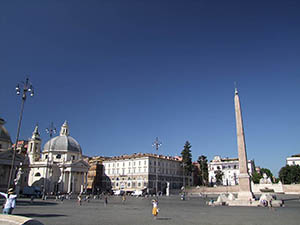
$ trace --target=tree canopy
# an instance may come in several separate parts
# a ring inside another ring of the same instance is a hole
[[[193,169],[192,160],[191,147],[192,147],[190,143],[187,140],[184,146],[184,148],[181,153],[183,166],[184,166],[184,171],[185,175],[191,175]]]
[[[199,181],[200,185],[208,185],[208,168],[207,157],[204,155],[200,155],[202,156],[199,156],[197,161],[199,164]]]
[[[296,184],[300,183],[300,166],[298,165],[286,165],[286,166],[281,168],[279,172],[279,178],[283,184],[291,184],[296,183]]]

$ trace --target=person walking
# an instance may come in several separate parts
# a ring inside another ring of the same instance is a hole
[[[108,203],[108,199],[106,195],[105,194],[104,201],[104,206],[106,207]]]
[[[122,203],[125,204],[126,199],[126,195],[124,194],[123,193],[122,199]]]
[[[81,207],[82,203],[82,197],[80,193],[78,196],[78,203]]]
[[[153,206],[152,210],[152,214],[154,219],[157,219],[158,211],[159,213],[158,205],[158,201],[156,200],[152,200],[152,206]]]
[[[7,194],[2,192],[0,192],[0,196],[1,195],[6,198],[6,199],[3,210],[3,214],[12,214],[13,210],[14,209],[16,205],[16,200],[17,196],[18,195],[14,194],[13,188],[11,188],[9,189]]]

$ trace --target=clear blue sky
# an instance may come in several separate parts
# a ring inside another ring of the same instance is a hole
[[[28,75],[36,90],[36,95],[26,102],[21,132],[21,140],[30,137],[36,123],[38,122],[44,144],[48,137],[45,130],[52,120],[59,130],[65,119],[69,121],[71,135],[80,143],[85,155],[102,155],[109,156],[139,152],[154,152],[152,143],[157,135],[163,143],[159,153],[173,155],[180,154],[186,140],[191,142],[194,161],[201,154],[207,155],[210,161],[215,154],[224,157],[237,157],[237,152],[234,107],[234,80],[238,83],[243,112],[248,158],[254,159],[257,166],[270,168],[276,174],[285,163],[286,157],[300,152],[300,43],[300,2],[295,0],[277,1],[169,0],[151,0],[39,1],[6,1],[0,2],[0,64],[1,86],[0,90],[1,104],[0,116],[7,121],[6,127],[15,141],[21,99],[15,93],[14,86]]]

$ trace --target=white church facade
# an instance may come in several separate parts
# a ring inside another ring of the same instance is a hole
[[[81,147],[75,139],[69,135],[69,127],[67,122],[64,122],[61,128],[59,136],[51,138],[44,146],[42,152],[40,152],[41,146],[41,140],[37,125],[32,136],[28,143],[28,162],[24,165],[26,169],[24,171],[27,175],[28,183],[27,181],[28,186],[37,186],[47,193],[79,193],[85,191],[87,183],[87,177],[89,166],[87,162],[83,160]]]

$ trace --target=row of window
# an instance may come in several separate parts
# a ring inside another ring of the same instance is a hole
[[[238,166],[237,165],[229,166],[231,165],[226,166],[222,165],[224,166],[220,166],[214,167],[212,165],[211,170],[218,170],[223,169],[221,170],[228,169],[238,169]]]
[[[147,160],[138,160],[140,161],[136,161],[130,162],[132,161],[124,162],[111,163],[103,164],[109,168],[122,167],[129,166],[127,167],[134,166],[141,166],[143,163],[143,165],[147,165]],[[158,166],[167,167],[178,167],[181,166],[177,163],[173,163],[165,162],[158,161]],[[154,164],[152,165],[156,166],[156,160],[153,161],[153,163],[150,159],[149,163],[150,165]]]

